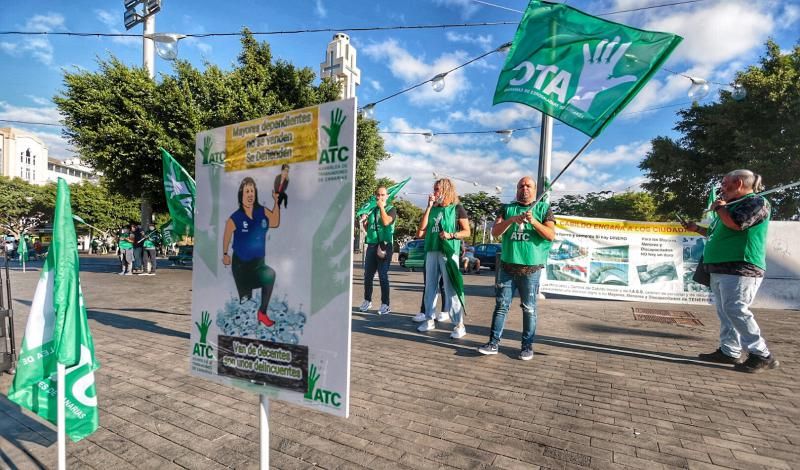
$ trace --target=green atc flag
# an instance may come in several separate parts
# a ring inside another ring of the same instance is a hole
[[[493,103],[518,102],[535,108],[592,137],[596,137],[641,90],[682,40],[679,35],[641,30],[591,16],[564,4],[531,0],[521,21],[497,84]]]
[[[194,212],[196,193],[196,187],[194,179],[187,172],[166,150],[162,148],[163,175],[166,201],[172,220],[174,233],[179,236],[185,235],[194,236]]]
[[[66,434],[74,441],[79,441],[95,431],[99,421],[94,373],[99,366],[94,357],[94,348],[80,286],[77,241],[71,212],[69,187],[63,179],[59,178],[53,227],[53,236],[31,306],[14,381],[8,392],[9,399],[55,424],[57,420],[57,363],[65,364],[66,368],[65,403],[59,405],[66,407]]]
[[[370,213],[376,206],[376,198],[374,194],[356,211],[356,217],[360,217],[361,215]],[[391,202],[403,187],[404,187],[411,178],[410,176],[403,181],[392,186],[387,189],[388,196],[387,199],[387,204]]]

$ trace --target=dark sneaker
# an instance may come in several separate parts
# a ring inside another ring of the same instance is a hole
[[[745,354],[742,354],[740,357],[736,358],[729,356],[722,352],[719,347],[717,350],[711,353],[702,353],[698,355],[698,358],[703,361],[710,362],[725,364],[731,364],[738,365],[744,363],[747,358]]]
[[[776,360],[772,354],[766,357],[761,357],[754,354],[750,354],[747,360],[744,363],[735,365],[735,370],[748,373],[759,373],[765,370],[779,368],[779,361]]]
[[[522,348],[520,353],[519,358],[520,359],[524,361],[530,360],[533,358],[534,354],[532,348],[533,347],[527,346]]]
[[[488,343],[478,348],[478,352],[485,355],[493,355],[498,354],[498,344],[491,342]]]

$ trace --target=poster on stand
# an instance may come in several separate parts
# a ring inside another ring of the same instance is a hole
[[[192,375],[344,417],[348,415],[349,397],[353,206],[354,202],[356,99],[331,102],[200,132],[196,139],[196,188],[190,366]]]
[[[708,288],[693,281],[692,277],[704,248],[705,238],[694,232],[686,231],[679,223],[639,222],[605,219],[556,216],[556,233],[540,288],[540,292],[583,297],[622,300],[666,303],[711,304],[712,296]]]

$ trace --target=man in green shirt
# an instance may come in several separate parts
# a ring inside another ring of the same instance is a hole
[[[694,222],[687,222],[684,227],[708,237],[703,254],[703,266],[710,275],[710,284],[720,322],[720,346],[715,352],[699,354],[700,360],[735,365],[735,369],[743,372],[754,373],[778,367],[779,363],[769,351],[750,307],[754,300],[764,276],[766,265],[766,241],[771,208],[767,200],[755,194],[761,187],[761,177],[748,169],[731,171],[723,178],[720,197],[710,208],[716,215],[708,229],[699,226]]]
[[[155,275],[156,273],[157,262],[156,249],[161,243],[161,237],[159,232],[153,223],[150,223],[144,235],[143,244],[144,251],[143,266],[143,275]]]
[[[496,304],[494,309],[489,342],[477,349],[482,355],[497,355],[506,317],[516,288],[519,292],[523,319],[522,343],[519,358],[527,361],[533,358],[533,344],[537,319],[536,309],[538,288],[542,269],[546,264],[551,243],[555,237],[555,219],[549,205],[541,202],[535,205],[536,185],[532,177],[527,176],[518,181],[516,201],[504,206],[492,229],[492,237],[502,237],[501,264],[497,267]]]
[[[122,270],[119,274],[122,275],[132,275],[133,265],[133,249],[134,237],[129,227],[123,227],[118,234],[118,244],[119,254]]]
[[[390,299],[388,271],[393,253],[393,235],[396,222],[396,210],[392,205],[387,203],[388,195],[387,188],[381,186],[375,191],[376,201],[376,206],[372,211],[361,218],[361,224],[366,233],[367,248],[365,254],[364,287],[364,300],[359,309],[362,313],[368,311],[371,306],[374,276],[377,271],[381,288],[381,305],[377,312],[380,316],[390,313]]]

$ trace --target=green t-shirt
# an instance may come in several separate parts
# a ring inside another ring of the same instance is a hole
[[[441,240],[439,237],[440,232],[445,232],[452,233],[458,231],[457,224],[457,213],[455,203],[445,207],[437,206],[432,207],[428,218],[428,222],[425,235],[425,252],[442,251],[442,242],[449,243],[452,247],[455,253],[460,253],[461,240]]]
[[[545,265],[552,242],[542,237],[530,223],[526,222],[522,224],[513,223],[502,235],[502,247],[501,260],[506,263],[530,266]],[[522,205],[516,202],[512,202],[503,208],[503,219],[506,220],[530,210],[532,205]],[[534,211],[534,218],[542,224],[546,220],[549,209],[540,204]]]
[[[386,213],[392,218],[392,222],[387,226],[383,225],[380,214],[380,210],[377,206],[367,215],[366,244],[376,244],[380,242],[385,242],[392,244],[396,221],[396,209],[388,203],[385,208]]]
[[[119,240],[119,248],[122,250],[132,249],[133,248],[133,244],[128,239],[128,238],[130,234],[126,232],[121,232],[118,234]]]
[[[145,233],[145,238],[143,244],[144,248],[148,249],[152,249],[156,248],[157,244],[160,244],[160,235],[157,230],[153,230]]]

